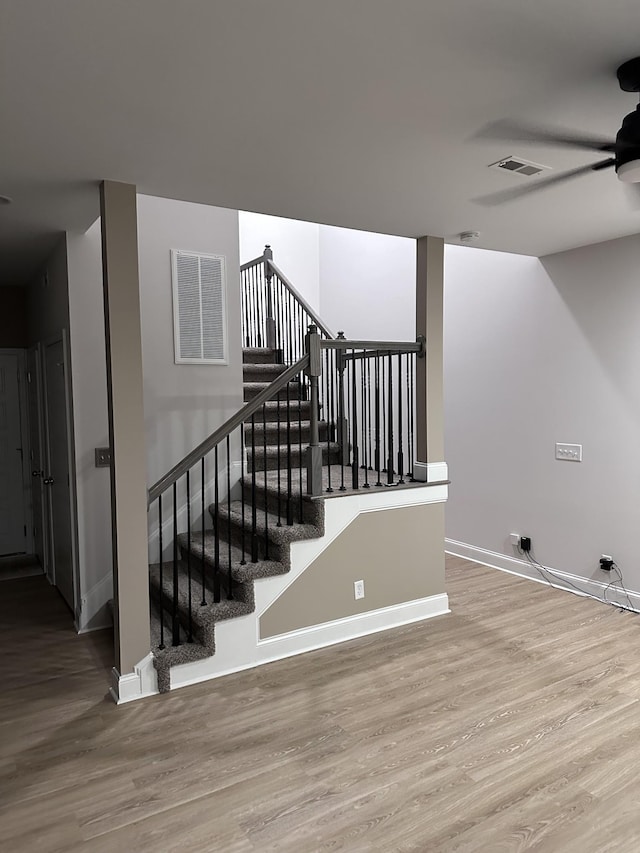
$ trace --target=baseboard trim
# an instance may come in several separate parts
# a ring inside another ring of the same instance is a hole
[[[447,593],[443,593],[391,606],[263,639],[258,639],[248,659],[230,667],[215,668],[216,656],[203,661],[172,668],[171,673],[171,689],[188,686],[273,662],[346,642],[355,639],[450,613]]]
[[[112,685],[109,691],[110,695],[117,705],[123,704],[150,696],[158,694],[157,677],[153,663],[153,656],[150,652],[146,657],[135,666],[133,672],[121,675],[115,666],[112,670]]]
[[[628,609],[629,605],[624,592],[615,586],[608,587],[608,583],[576,575],[548,566],[555,576],[551,582],[546,582],[528,561],[447,538],[445,542],[445,553],[455,556],[529,580],[584,597],[594,596],[603,601],[604,590],[607,589],[607,599],[613,604],[618,604]],[[640,592],[628,590],[628,594],[634,609],[640,613]],[[582,593],[571,586],[573,584],[583,588]]]

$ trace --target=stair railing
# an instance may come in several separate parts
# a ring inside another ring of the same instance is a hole
[[[350,479],[350,489],[400,485],[413,480],[415,413],[415,377],[416,359],[425,357],[425,341],[421,337],[415,342],[347,341],[341,331],[334,340],[323,339],[312,323],[306,337],[306,349],[310,359],[308,371],[311,398],[311,418],[310,441],[307,453],[307,492],[311,495],[333,492],[335,487],[344,492]],[[321,447],[319,435],[321,422],[326,433],[326,451]],[[323,463],[326,479],[323,483]]]
[[[301,358],[305,351],[305,336],[309,325],[314,324],[323,339],[332,340],[335,336],[274,261],[271,247],[267,245],[262,256],[241,265],[242,305],[241,315],[243,345],[248,348],[265,347],[275,350],[279,361],[285,364],[292,364]]]
[[[215,431],[148,490],[150,542],[159,561],[151,566],[151,591],[159,603],[160,615],[159,648],[193,641],[193,608],[221,601],[223,585],[228,599],[234,599],[233,565],[269,559],[268,526],[277,518],[276,525],[302,523],[305,456],[303,449],[304,423],[310,419],[310,403],[307,399],[309,355],[304,354]],[[270,459],[267,450],[267,434],[275,430],[278,442],[274,458]],[[264,506],[258,506],[259,486],[264,486],[263,496]],[[274,468],[272,482],[268,477],[267,470],[271,464]],[[180,610],[188,612],[188,622],[180,618]],[[267,499],[266,485],[271,485],[271,498]],[[185,550],[184,562],[178,557],[181,550]],[[212,518],[207,526],[207,511]],[[182,561],[186,571],[180,571]]]

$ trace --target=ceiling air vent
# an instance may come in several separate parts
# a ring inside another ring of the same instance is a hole
[[[225,256],[171,250],[174,320],[175,363],[227,364],[226,281]]]
[[[531,177],[545,171],[551,170],[550,167],[539,164],[517,157],[510,156],[500,160],[495,163],[490,165],[489,168],[505,172]]]

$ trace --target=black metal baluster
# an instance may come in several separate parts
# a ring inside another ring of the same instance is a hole
[[[414,454],[415,450],[414,439],[414,412],[415,408],[414,401],[414,375],[416,367],[416,355],[413,354],[410,365],[409,380],[409,406],[410,420],[409,437],[410,441],[409,454],[409,463],[411,467],[410,472],[410,480],[415,482],[414,471]]]
[[[302,395],[306,387],[303,383],[303,374],[298,374],[298,439],[299,461],[299,523],[303,524],[303,474],[304,462],[302,448]]]
[[[231,472],[230,439],[230,435],[227,435],[226,440],[227,470],[227,513],[230,521],[231,516],[231,485],[230,478]],[[228,598],[233,600],[232,556],[232,551],[230,529],[230,522],[229,520],[228,541]]]
[[[397,381],[398,389],[398,466],[399,484],[404,484],[404,465],[403,442],[404,433],[403,426],[403,391],[401,377],[402,379],[402,353],[398,352],[398,377]]]
[[[218,444],[214,449],[215,480],[214,481],[214,603],[219,603],[221,599],[220,580],[219,570],[220,568],[220,525],[219,512],[220,508],[219,491],[219,473]],[[230,517],[228,523],[230,534]]]
[[[251,547],[251,558],[253,563],[257,563],[259,558],[257,527],[256,475],[256,456],[255,433],[255,415],[251,415],[251,419],[252,475],[251,489],[252,503],[252,524]]]
[[[205,458],[201,458],[201,520],[202,524],[201,537],[201,549],[202,553],[201,557],[202,589],[202,596],[201,607],[207,604],[206,598],[205,577],[205,491],[206,487],[205,482]]]
[[[338,415],[340,442],[340,455],[341,477],[340,491],[346,491],[345,480],[345,460],[347,449],[348,437],[346,427],[345,397],[344,380],[344,374],[347,362],[345,361],[346,351],[341,349],[336,351],[336,357],[338,361]]]
[[[331,349],[324,349],[325,363],[325,369],[327,380],[325,414],[325,426],[327,438],[327,467],[328,485],[326,492],[333,493],[331,474],[332,462],[332,452],[331,445],[333,437],[334,405],[334,377],[333,354]]]
[[[386,362],[384,353],[383,352],[381,363],[381,401],[382,423],[382,429],[381,433],[382,441],[382,472],[386,473],[388,469],[387,466],[387,440],[388,436],[387,431],[387,414],[386,391],[387,384],[386,381],[386,372],[385,370]]]
[[[190,471],[187,469],[186,476],[187,521],[187,561],[188,583],[188,633],[187,642],[193,642],[192,607],[192,585],[191,542],[191,506],[190,483]]]
[[[245,511],[246,507],[245,486],[245,470],[246,458],[245,435],[246,424],[240,424],[241,446],[241,533],[241,552],[242,552],[240,564],[245,566],[246,562],[245,535],[246,537],[245,526]]]
[[[364,436],[363,446],[364,458],[365,479],[364,488],[370,489],[369,474],[371,455],[370,435],[371,431],[370,416],[370,408],[369,403],[370,399],[369,376],[369,354],[366,353],[362,365],[363,403],[363,414]]]
[[[180,634],[178,614],[178,551],[177,530],[178,526],[177,517],[177,482],[173,482],[173,591],[172,614],[172,645],[176,646],[180,644]]]
[[[159,541],[159,565],[160,587],[160,640],[159,649],[165,649],[164,638],[164,600],[163,571],[163,526],[162,503],[162,495],[158,495],[158,500]]]
[[[381,463],[382,455],[380,425],[380,407],[381,403],[380,394],[380,356],[378,351],[376,352],[375,373],[374,379],[375,385],[375,466],[377,473],[377,477],[376,486],[382,486],[381,475]]]
[[[261,346],[260,327],[259,306],[258,289],[259,285],[257,272],[254,267],[254,290],[253,294],[254,302],[254,326],[255,346],[259,347]]]
[[[293,363],[293,332],[294,334],[293,325],[292,298],[290,293],[288,293],[288,342],[289,348],[287,364],[289,365]]]
[[[265,534],[265,550],[264,559],[269,560],[269,554],[268,519],[267,472],[268,467],[267,450],[266,417],[266,403],[263,403],[262,410],[263,434],[263,445],[264,467],[263,473],[264,481],[264,495],[265,501],[264,512]],[[277,395],[277,402],[279,406],[279,392]]]
[[[389,352],[387,356],[388,364],[388,428],[389,432],[388,447],[387,478],[387,482],[390,486],[394,481],[394,462],[393,458],[394,452],[394,446],[393,423],[394,416],[393,405],[393,371],[392,356]]]
[[[291,411],[290,388],[290,382],[286,384],[287,420],[287,525],[292,526],[294,522],[293,515],[292,492],[292,468],[291,445]]]
[[[358,404],[357,399],[356,364],[356,352],[352,349],[351,372],[351,392],[350,396],[351,406],[352,438],[353,443],[352,452],[352,488],[355,490],[359,489],[359,470],[358,417],[357,408]]]
[[[281,391],[277,396],[276,402],[277,432],[277,488],[278,494],[277,498],[278,504],[278,517],[277,526],[282,527],[281,496],[281,419],[280,408],[281,402],[280,397]]]

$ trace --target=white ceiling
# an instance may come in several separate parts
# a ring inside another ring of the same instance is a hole
[[[13,205],[0,208],[0,283],[17,283],[33,271],[59,231],[85,229],[97,215],[97,182],[102,178],[136,183],[140,192],[406,236],[433,234],[453,239],[461,230],[480,230],[482,247],[540,255],[640,231],[640,211],[631,208],[613,170],[588,175],[572,182],[499,207],[483,207],[472,199],[526,179],[485,168],[505,155],[519,155],[562,171],[602,158],[587,152],[477,139],[476,134],[489,122],[509,118],[546,126],[558,125],[613,137],[624,115],[635,108],[635,97],[619,91],[614,70],[622,61],[640,54],[638,0],[515,0],[162,0],[3,0],[0,9],[0,193],[14,197]]]

